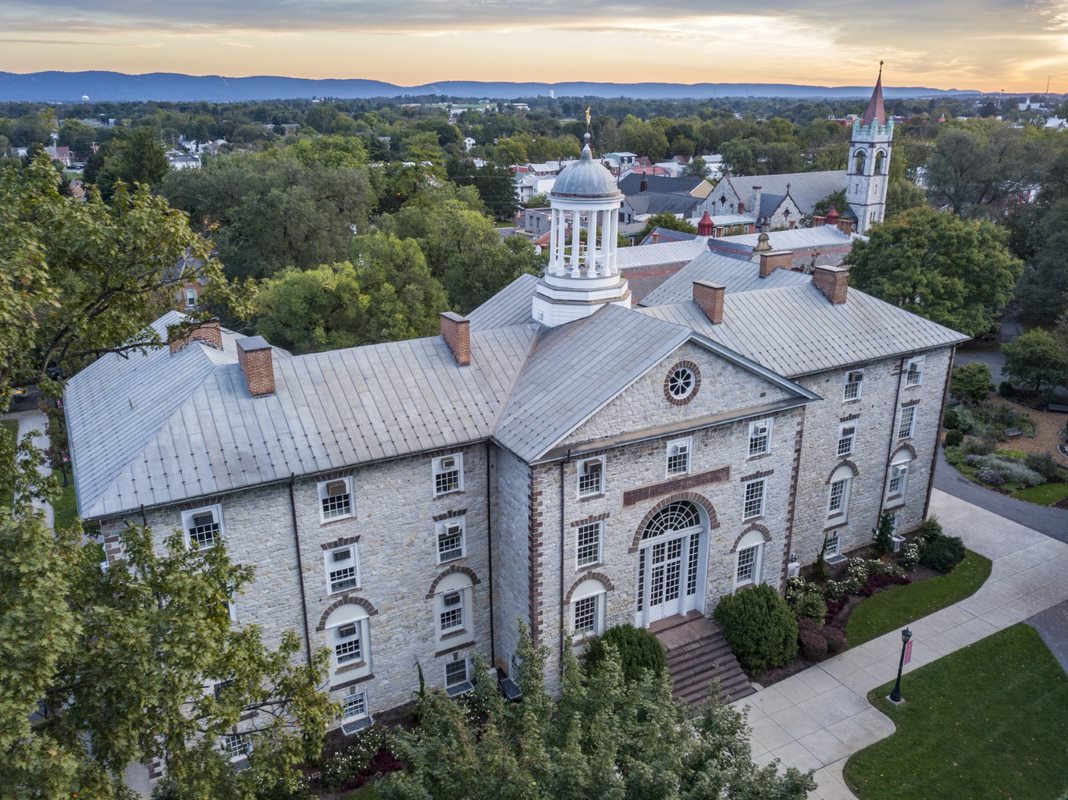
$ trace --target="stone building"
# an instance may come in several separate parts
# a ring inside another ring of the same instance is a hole
[[[473,655],[480,653],[505,676],[513,669],[520,620],[550,652],[547,680],[554,687],[567,635],[579,644],[620,622],[646,627],[711,613],[722,595],[762,582],[781,588],[788,574],[824,550],[830,557],[869,543],[880,512],[892,512],[900,531],[916,527],[924,516],[952,350],[966,337],[848,287],[848,272],[832,266],[778,278],[790,254],[771,253],[759,264],[710,256],[686,290],[661,293],[661,302],[636,309],[614,246],[620,195],[611,174],[592,157],[588,142],[580,160],[560,173],[551,200],[554,227],[545,275],[522,277],[466,317],[443,312],[440,336],[296,356],[207,322],[192,329],[172,327],[184,318],[173,311],[153,325],[170,346],[142,355],[104,356],[69,381],[65,403],[80,515],[100,522],[108,560],[120,559],[116,534],[125,520],[146,521],[160,539],[180,529],[191,547],[226,546],[237,562],[255,567],[255,580],[232,605],[235,624],[260,624],[269,642],[293,628],[311,650],[331,651],[328,691],[343,704],[346,733],[412,698],[421,668],[428,683],[456,693],[470,688]]]

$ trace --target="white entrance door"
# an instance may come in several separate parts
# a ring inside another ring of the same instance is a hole
[[[706,551],[705,553],[706,526],[697,507],[685,500],[665,507],[652,518],[643,534],[638,555],[637,596],[635,625],[645,627],[663,618],[703,607]]]

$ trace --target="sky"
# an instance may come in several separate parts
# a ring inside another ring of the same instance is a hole
[[[443,80],[740,82],[854,85],[873,83],[880,59],[885,61],[885,85],[1041,93],[1049,77],[1051,92],[1068,92],[1068,0],[895,0],[875,3],[826,0],[723,2],[719,0],[675,0],[662,6],[642,0],[302,0],[0,0],[0,70],[15,72],[103,69],[134,73],[161,71],[234,76],[277,75],[317,78],[370,78],[409,86]]]

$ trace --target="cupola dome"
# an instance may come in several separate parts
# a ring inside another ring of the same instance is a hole
[[[590,135],[586,133],[586,141],[579,160],[563,169],[557,177],[551,192],[551,197],[594,199],[622,198],[614,176],[603,164],[593,159],[590,143]]]

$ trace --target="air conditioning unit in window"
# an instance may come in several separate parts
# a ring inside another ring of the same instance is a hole
[[[454,457],[443,457],[440,461],[440,470],[447,471],[455,469],[456,461]]]
[[[905,537],[895,534],[891,536],[891,540],[892,552],[896,553],[900,552],[901,547],[905,540]]]
[[[668,452],[670,456],[674,456],[685,455],[688,451],[688,445],[684,443],[682,444],[671,444]]]
[[[192,521],[193,527],[203,527],[212,525],[214,522],[214,518],[212,512],[202,512],[204,513],[193,514]]]
[[[347,493],[348,492],[346,481],[342,480],[336,480],[328,483],[326,487],[326,494],[330,497],[336,497]]]

